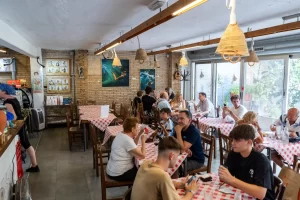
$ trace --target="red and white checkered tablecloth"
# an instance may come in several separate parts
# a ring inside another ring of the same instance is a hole
[[[203,118],[199,119],[199,127],[202,132],[206,132],[206,130],[210,127],[215,127],[216,129],[220,128],[222,134],[229,136],[230,133],[233,128],[234,128],[235,124],[229,123],[225,123],[223,119],[215,118]]]
[[[282,157],[287,163],[291,165],[293,164],[294,156],[295,155],[300,155],[300,142],[296,143],[284,143],[283,141],[279,140],[272,139],[264,137],[264,142],[260,144],[256,144],[254,148],[256,149],[254,150],[261,152],[266,148],[274,149],[278,154],[282,156]]]
[[[135,159],[135,163],[138,168],[145,160],[152,160],[150,161],[155,162],[157,158],[158,153],[157,150],[157,146],[154,145],[154,143],[146,143],[146,158],[144,159]],[[170,176],[172,176],[177,169],[178,169],[185,159],[186,159],[187,155],[186,153],[179,155],[174,168],[169,168],[167,171]]]
[[[80,122],[81,120],[85,120],[89,121],[99,129],[102,131],[106,131],[105,130],[109,125],[116,117],[115,115],[110,113],[108,117],[106,118],[100,118],[100,106],[90,105],[92,106],[87,106],[79,107],[80,110],[78,111],[81,113],[80,118]]]
[[[115,137],[117,134],[123,131],[123,126],[121,125],[117,125],[119,126],[109,126],[106,128],[104,137],[102,145],[103,145],[108,141],[111,136]],[[148,131],[149,131],[147,135],[147,138],[149,138],[154,131],[155,130],[153,130],[149,127],[147,126]]]
[[[227,194],[217,191],[219,190],[220,182],[218,175],[214,174],[209,174],[212,176],[213,180],[210,182],[204,183],[203,184],[201,180],[199,180],[200,182],[199,187],[196,193],[193,197],[193,200],[204,200],[206,195],[208,196],[211,195],[213,200],[233,200],[235,199],[234,194]],[[241,193],[241,199],[244,200],[255,200],[255,198],[245,193],[240,190],[233,187],[227,184],[225,184],[221,187],[223,188],[225,187],[233,191],[234,193],[239,192]],[[179,195],[179,196],[183,197],[185,194],[185,190],[181,189],[178,189],[177,191]],[[183,177],[178,179],[174,179],[172,180],[178,181],[182,181]],[[198,175],[197,178],[199,177]]]

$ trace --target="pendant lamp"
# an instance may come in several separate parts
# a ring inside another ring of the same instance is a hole
[[[154,55],[154,68],[160,68],[160,66],[157,60],[156,55]]]
[[[138,60],[140,64],[144,63],[144,61],[148,59],[148,57],[146,51],[140,47],[140,43],[138,35],[137,37],[139,46],[139,49],[137,49],[136,54],[135,60]]]
[[[179,65],[183,67],[187,67],[188,66],[188,62],[186,56],[185,58],[185,54],[186,53],[182,52],[182,57],[181,57]]]
[[[113,61],[112,66],[117,67],[121,67],[121,65],[122,67],[121,62],[116,53],[115,48],[114,51],[114,57]]]
[[[254,40],[252,37],[251,48],[249,52],[249,56],[247,57],[246,57],[245,61],[248,62],[249,67],[250,66],[254,66],[256,62],[257,64],[259,61],[259,60],[254,50]]]
[[[217,53],[222,55],[224,59],[232,63],[236,63],[239,62],[242,56],[249,56],[249,53],[244,33],[243,32],[239,27],[237,23],[235,10],[236,8],[236,0],[230,0],[230,5],[229,3],[228,9],[232,8],[231,9],[230,19],[230,23],[227,27],[221,39],[217,49],[216,52]]]

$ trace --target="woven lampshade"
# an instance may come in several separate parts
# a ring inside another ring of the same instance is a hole
[[[185,58],[185,53],[182,53],[182,57],[181,57],[179,65],[183,67],[184,67],[188,66],[188,62],[186,56]]]
[[[233,24],[229,24],[226,29],[221,39],[217,49],[216,52],[217,53],[222,55],[224,59],[232,63],[234,63],[239,62],[242,56],[249,56],[249,52],[246,41],[245,36],[243,32],[239,27],[237,23]]]
[[[114,49],[114,55],[115,53],[112,65],[113,66],[121,67],[121,65],[122,67],[121,62],[116,53]]]
[[[145,50],[141,48],[140,48],[136,51],[136,55],[135,60],[139,60],[141,62],[139,63],[143,63],[146,59],[147,61],[148,57],[147,54]]]
[[[154,67],[155,68],[160,68],[160,66],[156,58],[156,55],[154,55],[154,65],[153,63]]]
[[[246,57],[245,61],[248,62],[249,67],[250,66],[254,66],[256,62],[257,64],[259,61],[259,60],[255,52],[256,51],[251,50],[249,51],[249,55],[250,56]]]

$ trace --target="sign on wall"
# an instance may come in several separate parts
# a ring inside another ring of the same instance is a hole
[[[66,93],[70,92],[70,77],[66,76],[48,76],[47,79],[47,93]]]
[[[51,76],[59,75],[60,76],[69,75],[70,73],[70,60],[68,59],[46,59],[46,75]]]

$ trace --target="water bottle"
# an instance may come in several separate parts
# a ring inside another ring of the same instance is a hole
[[[287,144],[288,142],[289,144],[289,132],[287,127],[285,127],[283,131],[282,136],[281,135],[283,143]]]

